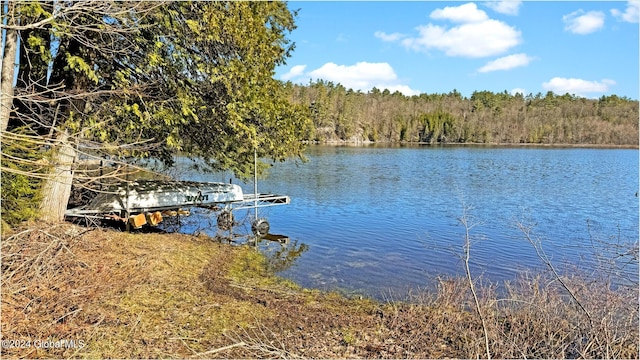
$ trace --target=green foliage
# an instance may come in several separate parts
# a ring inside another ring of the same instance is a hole
[[[40,60],[44,62],[48,62],[51,57],[50,53],[48,50],[48,45],[46,41],[41,37],[34,33],[30,33],[27,38],[27,47],[31,49],[36,53],[40,55]]]
[[[420,140],[424,142],[432,143],[439,142],[446,142],[454,133],[456,120],[452,114],[440,110],[430,113],[424,114],[419,118],[422,125]]]
[[[43,23],[52,10],[52,3],[25,3],[21,23],[42,22],[42,26],[23,35],[26,58],[21,60],[20,78],[26,79],[20,86],[30,87],[29,79],[51,67],[49,86],[63,85],[76,95],[49,104],[61,107],[46,109],[51,115],[39,123],[44,134],[50,124],[67,130],[87,141],[95,141],[103,145],[99,150],[102,154],[122,158],[156,157],[171,166],[174,153],[181,152],[204,160],[210,170],[231,170],[243,178],[252,173],[254,148],[260,157],[280,161],[292,156],[302,156],[303,147],[300,140],[313,131],[307,107],[290,103],[283,84],[273,78],[275,66],[283,64],[294,48],[286,36],[295,28],[294,13],[283,2],[206,2],[126,3],[111,2],[111,14],[91,13],[91,9],[78,13],[72,22],[63,16]],[[19,110],[28,117],[33,110],[26,105]],[[53,59],[44,58],[43,54],[56,55]],[[105,96],[98,93],[109,89]],[[39,53],[40,58],[28,56]],[[73,6],[65,3],[56,6]]]
[[[44,28],[36,28],[34,29],[27,29],[19,32],[21,47],[20,52],[18,78],[18,87],[26,87],[30,85],[34,82],[41,86],[46,85],[46,77],[49,63],[52,59],[51,44],[51,38],[49,30]],[[53,10],[51,3],[45,2],[18,2],[16,5],[16,14],[21,24],[28,24],[40,22],[50,17]]]
[[[66,56],[67,67],[64,69],[68,71],[72,70],[75,72],[79,73],[97,84],[99,81],[98,76],[92,68],[83,58],[67,53]]]
[[[303,148],[300,139],[309,132],[309,113],[303,106],[290,103],[282,83],[273,79],[275,66],[283,63],[293,48],[284,35],[295,28],[293,16],[282,2],[179,2],[167,5],[166,12],[158,12],[153,22],[162,25],[161,33],[174,35],[154,39],[154,44],[145,46],[156,58],[163,59],[158,65],[145,67],[143,72],[153,77],[163,78],[166,92],[173,100],[169,102],[144,103],[155,122],[164,122],[164,126],[155,127],[154,133],[165,133],[165,148],[183,151],[195,158],[202,158],[211,170],[232,170],[238,177],[245,178],[252,174],[254,148],[260,157],[280,161],[292,156],[301,156]]]
[[[3,170],[0,179],[0,189],[2,201],[1,216],[2,221],[12,226],[36,218],[38,214],[38,206],[41,199],[39,176],[46,172],[46,167],[37,162],[47,155],[41,152],[37,143],[32,138],[25,136],[13,137],[11,139],[3,138],[0,161]],[[15,129],[16,135],[26,135],[24,129]]]

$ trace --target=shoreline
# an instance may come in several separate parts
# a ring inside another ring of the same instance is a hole
[[[537,148],[563,149],[570,148],[599,149],[635,149],[640,150],[640,144],[624,144],[620,145],[614,144],[589,144],[539,143],[439,143],[417,142],[408,142],[380,141],[376,142],[372,141],[340,140],[328,140],[324,141],[303,141],[304,144],[309,145],[342,146],[366,147],[368,146],[377,147],[392,147],[415,146],[438,147],[488,147],[511,148],[528,148],[526,147]]]
[[[511,285],[508,294],[499,294],[491,287],[478,283],[481,296],[474,301],[465,278],[443,278],[432,292],[416,292],[412,302],[400,301],[383,302],[365,298],[349,298],[337,293],[302,288],[291,282],[273,275],[263,254],[251,247],[222,244],[209,237],[170,233],[130,233],[101,229],[89,229],[66,223],[34,225],[3,234],[3,296],[2,327],[4,339],[12,339],[2,351],[7,358],[253,358],[478,358],[487,353],[478,339],[489,338],[491,356],[497,358],[562,358],[576,356],[586,358],[628,358],[638,355],[637,287],[616,290],[576,277],[564,278],[568,287],[578,290],[576,295],[587,314],[566,298],[566,292],[547,276],[533,274]],[[482,309],[487,325],[484,330],[474,309],[476,305]],[[66,346],[37,346],[44,339],[60,342]]]

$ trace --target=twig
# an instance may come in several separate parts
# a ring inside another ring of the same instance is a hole
[[[201,356],[186,343],[185,338],[172,338],[170,339],[176,340],[180,340],[183,345],[192,352],[195,356],[199,356],[199,357]]]
[[[134,330],[139,323],[141,322],[142,314],[139,314],[137,319],[135,323],[131,328],[127,335],[127,338],[130,338],[131,335]]]
[[[72,311],[64,315],[56,320],[55,320],[46,326],[50,326],[58,322],[59,322],[68,316],[72,315],[81,311],[82,311],[82,308],[78,308],[78,309]]]
[[[591,325],[593,325],[593,321],[591,315],[577,298],[573,292],[568,286],[562,279],[551,262],[539,243],[539,242],[534,241],[530,234],[531,229],[527,227],[521,223],[518,223],[517,226],[523,233],[528,242],[532,245],[537,255],[540,259],[551,271],[555,277],[561,285],[569,294],[574,301],[586,315]]]
[[[194,354],[197,356],[208,355],[212,354],[231,349],[237,347],[241,346],[245,346],[248,345],[244,342],[242,341],[237,343],[226,346],[219,348],[200,353]]]
[[[7,242],[8,242],[15,238],[22,236],[22,235],[33,231],[37,229],[33,228],[30,228],[20,232],[21,233],[14,234],[9,237],[4,241]]]

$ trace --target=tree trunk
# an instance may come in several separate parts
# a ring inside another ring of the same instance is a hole
[[[41,210],[40,218],[43,220],[56,222],[64,220],[64,214],[66,210],[70,196],[73,177],[72,167],[76,156],[76,151],[69,141],[69,136],[65,133],[61,133],[58,137],[58,145],[54,148],[53,161],[53,167],[50,173],[50,177],[45,180],[42,190],[43,198],[40,208]]]
[[[13,103],[14,96],[13,83],[15,68],[15,62],[17,47],[17,31],[7,27],[4,51],[2,59],[2,65],[0,81],[0,131],[6,131],[8,125]],[[15,8],[15,2],[9,1],[7,5],[8,6],[7,17],[7,25],[14,23],[13,16]]]

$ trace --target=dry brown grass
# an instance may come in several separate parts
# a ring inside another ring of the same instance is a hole
[[[211,347],[227,328],[243,323],[250,311],[246,306],[235,306],[238,300],[209,292],[200,277],[207,264],[213,259],[220,261],[231,260],[238,249],[214,243],[209,239],[183,235],[135,234],[96,230],[89,231],[69,225],[60,225],[46,228],[30,229],[2,241],[2,339],[30,339],[83,340],[85,345],[82,349],[39,349],[32,346],[26,349],[3,349],[3,356],[28,357],[88,357],[93,358],[184,357]]]
[[[83,348],[3,348],[1,356],[13,358],[310,358],[473,358],[486,356],[485,332],[475,309],[476,305],[466,279],[441,279],[436,291],[417,294],[410,301],[385,303],[364,299],[349,299],[334,293],[297,289],[270,275],[266,268],[267,261],[251,248],[223,245],[204,237],[170,234],[130,234],[113,231],[91,230],[65,224],[19,230],[2,240],[2,340],[83,340]],[[478,302],[485,320],[491,356],[502,358],[638,358],[638,288],[611,289],[576,278],[563,279],[593,318],[591,322],[554,279],[537,276],[523,277],[498,293],[493,285],[477,285]]]

